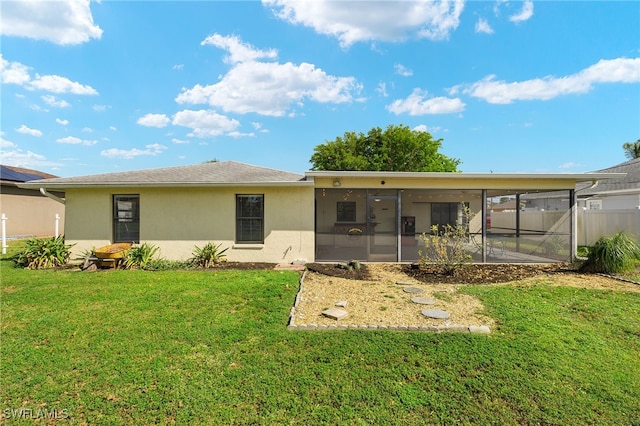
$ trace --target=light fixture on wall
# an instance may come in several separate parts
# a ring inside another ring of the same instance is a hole
[[[335,179],[333,182],[333,186],[336,187],[342,186],[341,185],[341,181],[339,179]]]

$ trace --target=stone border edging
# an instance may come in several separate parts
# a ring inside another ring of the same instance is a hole
[[[404,325],[396,326],[374,325],[376,324],[366,325],[352,325],[336,324],[328,325],[306,324],[295,325],[295,311],[298,306],[303,289],[304,279],[307,273],[305,269],[299,281],[299,289],[295,299],[294,304],[291,308],[287,328],[290,330],[344,330],[348,329],[371,330],[408,331],[437,332],[467,332],[481,334],[487,334],[491,332],[488,326],[470,326],[453,324],[449,325],[431,326],[410,326]]]
[[[604,277],[609,278],[622,282],[638,285],[640,285],[640,283],[632,280],[607,274],[603,273],[596,274]]]

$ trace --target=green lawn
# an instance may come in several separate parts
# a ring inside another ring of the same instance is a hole
[[[54,413],[74,424],[346,424],[562,424],[640,425],[640,294],[546,286],[543,280],[535,287],[489,286],[467,287],[464,291],[480,298],[499,325],[490,335],[354,330],[318,331],[289,331],[285,325],[298,288],[298,273],[274,271],[170,271],[166,272],[122,271],[96,272],[15,270],[9,261],[2,261],[0,417],[7,421],[21,413],[29,425],[37,415]]]

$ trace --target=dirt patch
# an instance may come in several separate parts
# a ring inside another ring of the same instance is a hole
[[[507,285],[530,286],[539,284],[640,292],[640,286],[599,275],[578,273],[572,265],[563,264],[543,265],[503,265],[493,264],[471,265],[455,277],[444,276],[429,268],[413,268],[409,265],[389,264],[362,264],[360,270],[339,268],[334,264],[309,264],[293,319],[295,325],[333,325],[364,326],[373,325],[390,327],[407,326],[431,326],[435,325],[494,326],[495,321],[483,313],[484,306],[478,299],[458,292],[461,285]],[[338,321],[323,316],[321,311],[334,307],[337,302],[346,302],[347,317]],[[428,319],[420,313],[425,308],[445,310],[452,315],[446,320]],[[418,305],[410,300],[416,296],[435,299],[433,305]],[[419,294],[410,294],[403,291],[408,286],[420,288],[423,292]]]

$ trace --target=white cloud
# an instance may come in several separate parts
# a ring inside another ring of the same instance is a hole
[[[292,105],[302,105],[305,98],[320,103],[344,103],[353,101],[352,92],[358,91],[362,88],[353,77],[337,77],[329,75],[311,64],[305,63],[296,66],[290,62],[284,64],[255,62],[247,62],[236,65],[216,84],[203,86],[199,84],[190,89],[185,89],[177,96],[176,101],[181,104],[206,104],[222,108],[225,112],[247,113],[252,112],[269,116],[286,116]]]
[[[17,129],[16,130],[18,133],[25,134],[37,137],[40,137],[44,134],[39,130],[30,128],[23,124]]]
[[[387,110],[397,115],[404,113],[414,116],[433,114],[444,114],[464,111],[465,105],[459,98],[451,98],[443,97],[427,98],[427,92],[420,89],[416,89],[405,99],[398,99],[394,101],[386,107]]]
[[[518,13],[510,16],[509,19],[512,22],[517,23],[521,22],[526,21],[532,17],[533,13],[534,6],[532,0],[525,0],[522,7],[521,11]]]
[[[494,32],[493,28],[490,25],[487,20],[483,18],[479,18],[475,26],[475,33],[493,34]]]
[[[193,131],[187,135],[193,137],[206,137],[217,136],[230,133],[236,131],[240,124],[237,120],[228,118],[213,111],[207,110],[201,110],[197,111],[191,110],[184,110],[176,113],[173,117],[172,124],[189,128]]]
[[[67,108],[71,106],[68,102],[64,100],[60,100],[56,99],[56,97],[52,95],[44,95],[40,98],[48,105],[60,108]]]
[[[500,104],[508,104],[518,100],[548,100],[563,95],[585,93],[589,92],[596,83],[640,83],[640,58],[629,59],[624,57],[610,60],[601,60],[597,63],[575,74],[563,77],[554,77],[550,76],[517,82],[496,81],[493,75],[487,77],[464,88],[464,93],[483,99],[489,103]]]
[[[26,153],[19,149],[9,151],[5,150],[0,151],[0,162],[5,165],[35,169],[42,167],[53,167],[61,165],[58,163],[47,161],[45,156],[28,151]]]
[[[184,64],[177,64],[172,67],[173,70],[177,70],[180,71],[184,69]]]
[[[0,74],[2,83],[9,84],[14,84],[23,85],[29,82],[31,78],[29,74],[29,70],[30,68],[18,62],[10,62],[4,59],[0,52]]]
[[[70,136],[67,137],[56,139],[56,142],[60,143],[77,145],[90,146],[94,145],[98,142],[95,140],[84,140],[76,137]]]
[[[109,130],[113,131],[117,131],[117,128],[115,126],[111,126],[110,125]]]
[[[57,118],[56,119],[56,123],[61,124],[59,125],[67,126],[69,123],[69,121],[65,119],[65,120]]]
[[[111,107],[107,106],[108,105],[102,105],[96,104],[94,105],[93,105],[92,109],[97,112],[104,112]]]
[[[93,39],[100,39],[103,31],[93,23],[89,0],[43,1],[27,0],[23,1],[2,1],[2,14],[0,14],[0,31],[1,35],[24,37],[40,40],[46,40],[59,45],[73,45],[83,43]]]
[[[276,59],[278,54],[277,50],[273,49],[265,50],[267,51],[257,49],[250,45],[251,44],[243,43],[237,36],[223,36],[219,34],[213,34],[200,43],[203,45],[211,45],[227,51],[230,54],[224,58],[224,62],[234,64],[243,62],[254,61],[258,59]]]
[[[18,146],[14,143],[5,139],[4,138],[4,132],[1,132],[0,135],[0,148],[14,148]]]
[[[81,84],[77,82],[74,82],[64,77],[53,75],[47,75],[41,76],[36,73],[36,78],[29,83],[26,87],[31,90],[36,89],[44,90],[55,93],[70,93],[80,95],[97,95],[98,93],[95,89],[90,86]]]
[[[394,68],[395,73],[404,77],[408,77],[413,75],[413,71],[400,64],[396,64],[395,63]]]
[[[413,131],[422,132],[428,132],[428,127],[425,125],[417,125],[412,129]]]
[[[258,122],[252,122],[251,124],[253,128],[261,133],[269,133],[269,131],[268,129],[264,129],[262,124]]]
[[[80,131],[87,133],[93,133],[94,131],[94,129],[89,127],[85,127]]]
[[[376,88],[376,92],[378,92],[381,96],[386,97],[388,97],[388,94],[386,88],[386,83],[382,82],[379,82]]]
[[[235,138],[246,137],[254,137],[255,135],[253,132],[249,133],[244,133],[236,131],[234,131],[229,133],[228,132],[228,136]]]
[[[125,150],[113,148],[101,151],[100,155],[108,158],[112,158],[131,159],[140,156],[153,156],[158,155],[164,152],[167,148],[166,146],[158,144],[151,144],[146,146],[144,150],[134,148],[129,150]]]
[[[393,42],[402,41],[410,37],[425,38],[435,40],[446,39],[459,25],[459,19],[464,7],[464,1],[432,1],[428,0],[406,1],[374,1],[370,2],[318,0],[311,1],[287,0],[263,0],[263,4],[271,8],[277,17],[292,24],[300,24],[314,29],[317,33],[329,35],[337,38],[343,48],[358,42],[379,40]]]
[[[31,68],[17,62],[10,62],[6,60],[0,54],[0,67],[2,83],[9,84],[16,84],[24,87],[29,90],[42,90],[54,93],[69,93],[79,95],[97,95],[98,93],[95,89],[90,86],[75,82],[65,77],[54,75],[44,75],[36,74],[33,80],[29,72]],[[3,2],[4,5],[13,2]]]
[[[172,141],[173,143],[178,144],[186,144],[191,143],[187,140],[182,140],[175,138],[173,138]]]
[[[165,127],[170,121],[169,117],[164,114],[153,114],[149,113],[142,117],[137,120],[137,124],[148,127],[152,127],[161,128]]]

